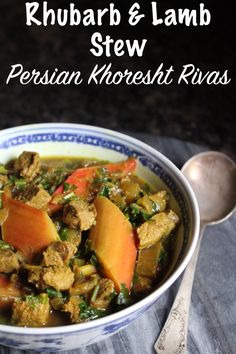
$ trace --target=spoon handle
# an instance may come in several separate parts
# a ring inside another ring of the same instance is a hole
[[[188,319],[189,315],[189,311],[191,299],[191,295],[194,276],[195,271],[202,238],[204,229],[203,225],[201,229],[198,242],[194,253],[187,267],[183,276],[182,281],[180,286],[168,317],[162,330],[155,344],[154,348],[158,354],[182,354],[186,352],[187,348]]]

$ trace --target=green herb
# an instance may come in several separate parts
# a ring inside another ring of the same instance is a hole
[[[49,298],[53,298],[57,297],[62,298],[63,296],[63,294],[59,291],[58,291],[53,288],[48,288],[47,287],[46,292]]]
[[[9,244],[5,242],[2,240],[0,240],[0,250],[5,250],[9,249],[13,250],[13,247]]]
[[[17,178],[16,176],[12,175],[9,177],[10,183],[9,181],[10,185],[13,185],[19,189],[24,189],[27,184],[26,180],[22,178]]]
[[[59,233],[60,238],[62,241],[66,241],[68,237],[68,229],[69,228],[65,227],[61,229]]]
[[[151,215],[146,212],[142,210],[141,213],[141,215],[144,221],[145,221],[151,218],[153,216]]]
[[[91,302],[94,302],[96,300],[100,287],[99,285],[96,285],[93,291],[91,298]]]
[[[3,164],[0,164],[0,174],[6,175],[8,172],[8,171]]]
[[[136,219],[140,213],[140,207],[136,204],[133,203],[125,209],[125,214],[130,220],[131,221]]]
[[[42,183],[44,176],[44,174],[47,172],[44,172],[42,173],[36,177],[34,178],[33,183],[36,184]]]
[[[96,177],[93,179],[93,183],[98,184],[104,183],[107,182],[112,182],[112,180],[109,176],[106,176],[102,177]]]
[[[73,191],[69,193],[64,196],[61,202],[63,204],[74,200],[78,200],[78,198]]]
[[[13,175],[11,175],[9,176],[10,184],[15,184],[15,181],[19,179],[15,176]]]
[[[102,185],[98,194],[101,196],[108,197],[109,197],[109,190],[108,186],[104,185]]]
[[[109,175],[108,174],[108,170],[106,168],[100,167],[102,168],[98,168],[96,172],[96,176],[93,180],[94,185],[95,184],[98,184],[106,182],[111,182],[111,179]]]
[[[36,296],[32,295],[28,295],[25,297],[25,301],[31,306],[29,307],[35,308],[37,305],[42,304],[47,304],[48,302],[48,296],[45,294],[41,294]]]
[[[93,253],[90,259],[90,263],[94,266],[97,267],[98,265],[98,260],[95,253]]]
[[[91,256],[93,255],[93,251],[91,249],[91,240],[87,239],[89,238],[86,239],[86,234],[85,237],[82,238],[82,241],[76,254],[74,257],[84,259],[85,259],[87,263],[89,261]]]
[[[158,204],[151,200],[152,202],[152,213],[155,214],[159,211],[160,211],[160,206]]]
[[[34,181],[34,183],[40,183],[44,189],[48,191],[50,193],[48,194],[53,194],[59,185],[60,185],[64,182],[68,175],[68,171],[69,172],[67,169],[59,168],[49,173],[48,172],[44,170]]]
[[[70,190],[71,185],[66,182],[65,181],[63,185],[64,187],[64,192],[66,192]]]
[[[121,284],[121,289],[117,297],[116,302],[119,305],[128,305],[130,303],[130,299],[129,292],[125,285],[126,284]]]
[[[139,276],[137,272],[135,270],[132,282],[132,285],[135,286],[139,281]]]
[[[167,261],[167,253],[163,248],[160,253],[159,260],[160,265],[164,267],[166,265]]]
[[[73,191],[78,188],[76,187],[78,186],[76,186],[72,184],[70,184],[66,182],[63,183],[64,191],[64,192]]]
[[[108,173],[108,171],[105,167],[101,167],[97,169],[97,173],[103,175]]]
[[[27,183],[25,179],[16,179],[14,182],[15,186],[20,189],[23,189],[26,185]]]
[[[67,194],[63,197],[64,202],[65,201],[70,201],[71,199],[71,198],[75,197],[75,193],[73,192],[71,192]]]
[[[117,293],[118,292],[114,291],[110,293],[108,297],[108,298],[111,302],[115,297],[116,295],[117,297]]]
[[[53,188],[50,187],[50,183],[48,182],[43,182],[42,184],[41,182],[43,189],[47,190],[50,194],[54,193],[54,192],[56,188],[53,187]]]
[[[145,221],[149,219],[152,215],[150,215],[143,209],[138,205],[134,203],[131,203],[124,211],[125,215],[134,226],[138,226],[144,222]]]
[[[105,311],[103,310],[99,310],[95,308],[89,306],[86,302],[83,302],[79,304],[80,312],[80,318],[83,320],[92,320],[103,316]]]
[[[72,260],[74,265],[79,266],[79,267],[85,265],[85,263],[86,263],[84,259],[78,258],[76,258],[76,254]]]

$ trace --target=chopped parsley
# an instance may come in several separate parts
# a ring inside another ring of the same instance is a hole
[[[63,203],[68,202],[75,200],[79,199],[78,198],[73,191],[63,196],[62,204]]]
[[[129,292],[125,285],[123,284],[121,284],[121,289],[116,299],[116,304],[119,305],[128,305],[130,303],[130,299]]]
[[[13,247],[9,244],[5,242],[2,240],[0,240],[0,250],[7,250],[8,249],[13,250]]]
[[[24,189],[27,183],[25,179],[21,178],[20,179],[16,179],[14,182],[15,186],[19,189]]]
[[[106,176],[102,177],[96,177],[93,179],[93,183],[95,184],[99,184],[107,182],[112,182],[112,180],[109,176]]]
[[[67,183],[68,182],[64,182],[63,184],[64,190],[64,192],[73,191],[78,188],[75,186],[75,185]]]
[[[99,263],[95,253],[94,252],[90,258],[90,263],[95,267],[97,267]]]
[[[93,291],[91,298],[91,302],[94,302],[96,300],[100,287],[99,285],[96,285]]]
[[[152,200],[151,199],[152,203],[152,213],[155,214],[160,211],[160,207],[157,203]]]
[[[41,294],[36,296],[34,295],[28,295],[25,297],[25,301],[28,303],[31,308],[35,308],[37,305],[42,304],[47,304],[48,302],[48,296],[45,294]]]
[[[64,192],[66,192],[70,190],[71,189],[71,185],[66,182],[65,181],[63,185],[64,189]]]
[[[27,181],[23,178],[19,178],[16,176],[12,175],[10,176],[9,177],[9,182],[10,186],[14,187],[17,190],[23,190],[25,189],[27,185]]]
[[[91,320],[104,316],[105,311],[103,310],[99,310],[95,308],[91,307],[85,302],[81,302],[79,305],[80,311],[80,318],[83,320]]]
[[[109,189],[107,185],[102,185],[98,194],[101,196],[108,197],[109,197]]]
[[[139,276],[137,272],[135,271],[133,276],[132,285],[135,286],[139,281]]]
[[[134,226],[138,226],[151,217],[145,210],[135,203],[131,203],[124,211],[125,215]]]
[[[63,298],[63,294],[59,291],[58,291],[53,288],[48,288],[47,287],[46,292],[49,298],[53,298],[58,297],[56,298],[60,297],[58,298]]]
[[[81,259],[79,254],[76,254],[71,260],[71,264],[69,265],[75,265],[79,267],[85,265],[85,263],[86,263],[84,259]]]
[[[41,184],[44,189],[48,191],[49,194],[53,194],[57,188],[59,186],[64,182],[67,177],[69,173],[69,170],[65,168],[58,168],[53,171],[49,173],[47,170],[43,170],[40,174],[40,175],[35,178],[37,179],[34,179],[34,183],[39,184]]]
[[[69,228],[65,227],[61,229],[59,233],[60,238],[62,241],[66,241],[68,237],[68,229]]]
[[[167,251],[166,253],[165,249],[162,249],[160,253],[159,260],[160,265],[163,267],[166,265],[167,261]]]

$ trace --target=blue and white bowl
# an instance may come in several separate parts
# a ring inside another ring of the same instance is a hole
[[[171,205],[181,216],[182,224],[178,231],[176,238],[175,250],[168,274],[160,286],[148,296],[131,306],[114,314],[86,323],[58,327],[40,328],[23,328],[5,325],[0,325],[0,344],[24,350],[49,351],[69,350],[88,345],[107,338],[139,317],[162,295],[181,274],[187,265],[194,251],[197,242],[199,230],[199,212],[195,197],[187,181],[175,165],[163,155],[151,147],[129,136],[109,130],[91,126],[72,124],[38,124],[11,128],[0,132],[0,162],[4,163],[11,159],[17,157],[23,150],[38,151],[41,156],[92,157],[104,160],[117,161],[123,160],[132,155],[139,160],[137,173],[153,187],[162,185],[172,193]]]

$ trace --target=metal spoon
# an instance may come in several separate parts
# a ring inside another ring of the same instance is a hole
[[[191,260],[186,269],[179,289],[166,322],[155,344],[155,349],[158,354],[182,354],[186,352],[187,348],[187,343],[188,321],[193,280],[201,242],[206,226],[217,224],[226,220],[234,211],[236,207],[236,165],[230,158],[223,154],[218,152],[205,152],[194,156],[183,166],[182,171],[190,183],[198,201],[200,212],[201,225],[199,239],[196,249]]]

